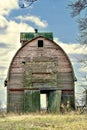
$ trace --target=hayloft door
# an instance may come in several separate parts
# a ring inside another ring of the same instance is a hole
[[[55,90],[57,91],[50,91],[48,97],[48,112],[59,112],[60,110],[61,96],[61,91],[59,90]]]
[[[38,90],[25,90],[24,93],[24,112],[35,112],[40,111],[40,91]]]

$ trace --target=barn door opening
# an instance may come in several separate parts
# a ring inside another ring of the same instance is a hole
[[[47,94],[45,92],[44,94],[40,94],[40,110],[42,111],[46,111],[47,109]]]

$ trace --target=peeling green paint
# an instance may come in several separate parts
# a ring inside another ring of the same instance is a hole
[[[36,112],[40,111],[40,91],[36,90],[25,90],[24,95],[24,112]]]
[[[61,91],[57,90],[59,91],[50,91],[48,97],[48,112],[52,112],[57,113],[55,112],[60,112],[60,108],[61,98]]]
[[[51,40],[53,40],[53,33],[51,32],[45,33],[47,32],[41,33],[37,33],[37,34],[30,32],[32,33],[27,33],[23,32],[21,33],[20,34],[20,41],[29,41],[36,37],[41,36],[43,36]]]

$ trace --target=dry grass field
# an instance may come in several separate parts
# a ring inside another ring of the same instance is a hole
[[[87,114],[83,114],[81,115],[77,113],[73,112],[74,113],[62,114],[44,114],[46,113],[38,114],[29,114],[23,115],[25,114],[18,115],[12,114],[6,115],[4,114],[0,116],[0,130],[87,130]]]

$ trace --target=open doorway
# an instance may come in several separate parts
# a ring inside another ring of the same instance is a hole
[[[45,111],[47,111],[47,94],[45,93],[41,93],[40,96],[40,110]]]

